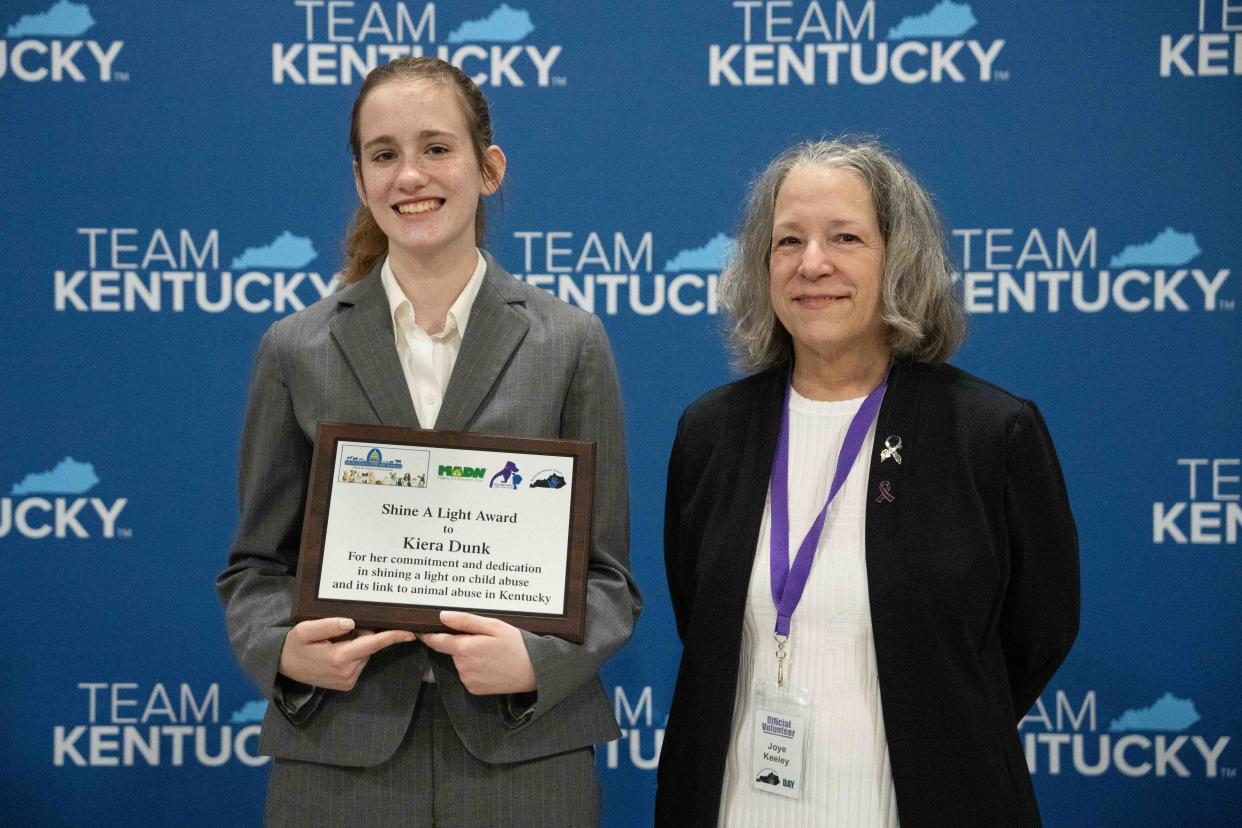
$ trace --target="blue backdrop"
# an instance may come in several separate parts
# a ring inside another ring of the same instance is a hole
[[[233,663],[213,586],[236,522],[235,461],[249,369],[262,330],[329,291],[354,197],[346,133],[353,92],[368,66],[411,51],[447,56],[483,83],[510,166],[502,200],[494,204],[488,246],[511,271],[601,315],[617,353],[629,421],[634,569],[647,601],[634,640],[604,671],[625,736],[599,751],[607,826],[646,825],[679,650],[664,586],[660,528],[666,456],[680,410],[703,391],[729,379],[713,288],[750,177],[794,140],[850,132],[873,134],[895,149],[935,195],[949,225],[972,330],[955,363],[1041,404],[1061,455],[1082,540],[1083,628],[1074,652],[1020,727],[1048,825],[1224,825],[1242,804],[1238,643],[1242,625],[1239,277],[1242,164],[1242,7],[1233,0],[1029,4],[912,0],[629,2],[197,2],[6,0],[0,10],[0,131],[5,219],[0,226],[0,377],[0,610],[3,620],[1,823],[16,825],[257,824],[269,764],[256,754],[261,698]]]

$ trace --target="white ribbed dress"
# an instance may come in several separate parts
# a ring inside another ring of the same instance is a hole
[[[733,729],[722,788],[719,825],[728,828],[803,828],[807,826],[898,826],[898,819],[882,714],[870,615],[865,556],[865,518],[868,470],[875,439],[873,424],[850,473],[830,510],[803,597],[793,616],[786,663],[786,686],[809,688],[813,702],[813,717],[806,748],[806,779],[801,801],[757,792],[749,785],[754,686],[777,681],[774,632],[776,613],[770,590],[770,494],[763,516],[745,611]],[[825,500],[849,422],[863,401],[813,402],[792,391],[790,409],[789,473],[790,549],[791,559]]]

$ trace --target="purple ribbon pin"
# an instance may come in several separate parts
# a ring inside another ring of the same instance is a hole
[[[875,503],[890,502],[895,502],[895,497],[891,492],[891,482],[886,480],[880,482],[878,487],[880,495],[875,498]]]

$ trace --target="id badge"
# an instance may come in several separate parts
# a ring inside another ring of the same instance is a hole
[[[801,799],[807,771],[805,747],[811,718],[810,691],[782,688],[769,682],[758,686],[754,692],[751,708],[754,712],[750,768],[750,783],[752,790],[796,800]]]

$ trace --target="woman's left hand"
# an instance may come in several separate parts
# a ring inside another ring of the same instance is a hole
[[[458,611],[441,611],[440,616],[441,623],[458,633],[422,633],[417,637],[432,650],[452,656],[458,674],[467,690],[474,695],[488,695],[534,691],[536,687],[534,669],[519,629],[501,620]]]

